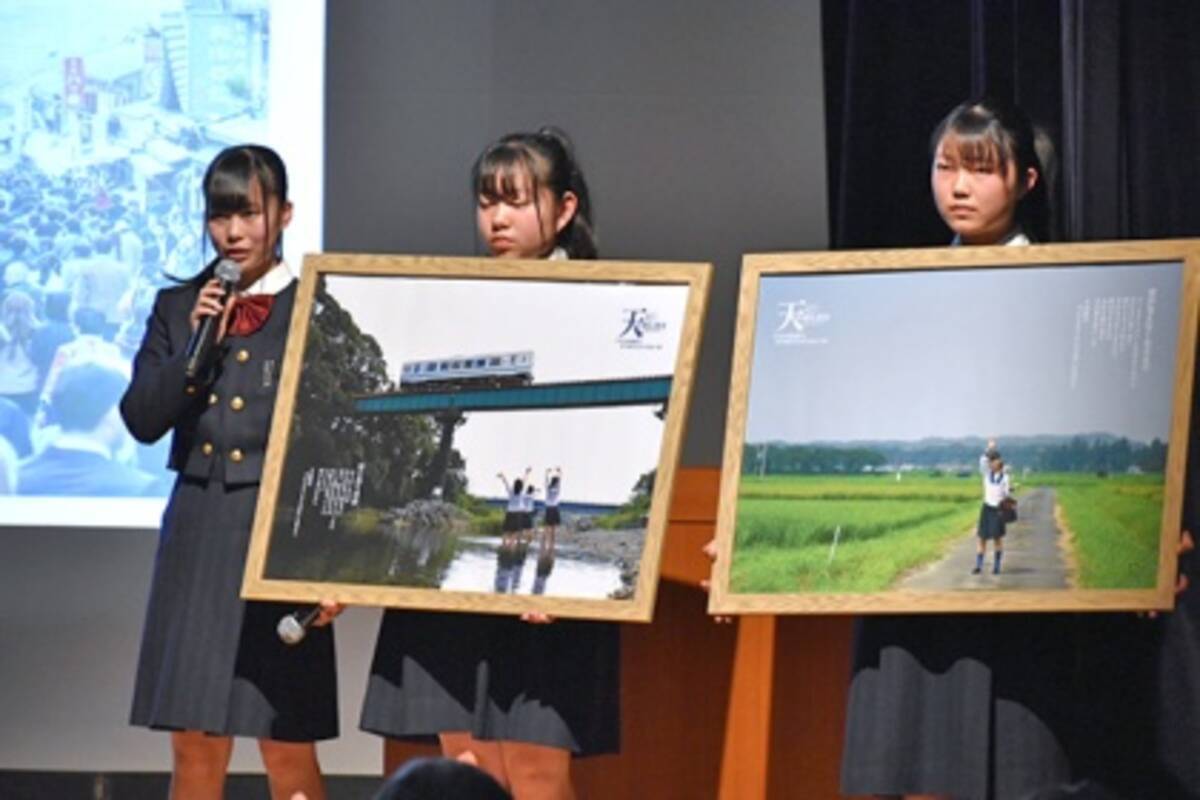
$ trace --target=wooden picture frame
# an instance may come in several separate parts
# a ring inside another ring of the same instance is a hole
[[[712,613],[857,613],[1130,610],[1168,609],[1173,606],[1200,297],[1200,239],[1079,244],[746,255],[743,264],[717,529],[717,555],[709,608]],[[979,564],[979,529],[997,532],[983,501],[990,481],[1014,488],[1018,521],[1003,528],[1004,557],[994,574],[994,539]],[[997,440],[985,459],[988,438]]]
[[[306,256],[290,328],[242,590],[244,598],[313,602],[326,597],[350,604],[504,614],[538,612],[560,617],[648,622],[652,614],[669,501],[682,443],[711,272],[707,264],[423,257],[331,253]]]

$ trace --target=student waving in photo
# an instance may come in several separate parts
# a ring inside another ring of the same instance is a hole
[[[1010,482],[1003,462],[994,440],[990,440],[986,452],[980,457],[979,466],[983,487],[983,498],[977,530],[978,546],[973,574],[981,574],[986,554],[986,544],[989,540],[993,542],[994,551],[993,574],[1000,574],[1006,525],[1003,508],[1006,502],[1012,502]]]

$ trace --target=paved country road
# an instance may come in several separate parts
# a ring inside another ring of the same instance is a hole
[[[945,556],[938,561],[911,571],[899,579],[895,588],[909,590],[993,590],[1016,589],[1069,589],[1071,584],[1065,551],[1069,546],[1056,524],[1054,511],[1056,500],[1053,488],[1038,487],[1018,495],[1018,521],[1007,526],[1000,575],[992,575],[993,551],[989,544],[982,574],[970,574],[975,562],[977,543],[974,526],[959,539],[954,540]]]

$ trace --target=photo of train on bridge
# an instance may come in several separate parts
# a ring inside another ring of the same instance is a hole
[[[401,389],[412,391],[430,390],[443,387],[526,385],[533,381],[533,351],[522,351],[513,353],[493,353],[469,356],[454,355],[435,359],[406,362],[401,369],[399,379]]]
[[[504,613],[538,612],[582,618],[648,620],[652,612],[667,506],[680,448],[707,287],[708,265],[610,262],[515,262],[327,254],[306,259],[293,322],[293,340],[304,343],[286,357],[244,586],[248,597],[305,600],[331,596],[364,604]]]
[[[1190,241],[747,256],[739,323],[718,525],[719,552],[710,609],[716,612],[956,612],[1163,609],[1173,604],[1200,287],[1200,248]]]

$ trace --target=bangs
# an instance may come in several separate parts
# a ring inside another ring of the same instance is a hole
[[[536,158],[524,148],[508,143],[502,143],[490,149],[481,156],[475,171],[474,186],[476,194],[492,202],[500,201],[513,202],[522,199],[521,192],[527,182],[530,193],[536,198],[539,181]]]
[[[986,131],[973,134],[965,134],[951,131],[943,138],[941,146],[946,154],[955,156],[960,163],[975,168],[1006,170],[1009,159],[1003,145]]]
[[[209,218],[240,213],[250,207],[250,186],[253,175],[249,170],[237,171],[230,169],[216,170],[211,177],[206,192],[206,211]]]
[[[1014,158],[1015,143],[995,118],[976,106],[971,106],[954,115],[944,126],[938,139],[946,154],[956,156],[960,163],[979,168],[1006,170],[1009,162]]]
[[[275,186],[274,176],[268,165],[253,155],[249,150],[232,150],[226,156],[211,166],[205,184],[206,214],[207,218],[244,212],[251,207],[251,189],[254,182],[260,185],[263,202],[269,197],[280,196],[279,188]]]

